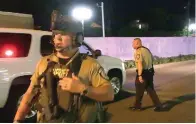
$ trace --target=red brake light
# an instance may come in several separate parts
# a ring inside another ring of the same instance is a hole
[[[0,58],[9,58],[12,57],[10,58],[16,57],[18,52],[17,53],[17,48],[13,45],[4,45],[4,46],[0,48],[1,49],[0,52]]]
[[[6,50],[5,53],[6,56],[9,57],[13,56],[14,54],[15,53],[11,50]]]

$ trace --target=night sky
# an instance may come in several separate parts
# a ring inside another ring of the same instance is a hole
[[[178,30],[184,26],[181,21],[187,18],[187,9],[183,8],[188,5],[188,0],[101,0],[105,3],[105,18],[106,28],[111,28],[114,36],[119,29],[127,25],[130,21],[134,20],[139,19],[143,22],[146,22],[153,25],[155,21],[156,24],[158,20],[162,21],[164,17],[160,15],[162,14],[169,15],[173,17],[168,20],[166,26],[169,28],[164,29],[160,26],[161,27],[155,27],[151,30]],[[92,7],[95,14],[91,20],[101,25],[101,13],[100,8],[96,7],[96,3],[102,1],[100,0],[1,0],[0,11],[4,11],[17,12],[22,13],[33,14],[35,20],[35,24],[41,26],[43,30],[48,30],[50,23],[50,15],[53,9],[58,9],[62,11],[67,12],[67,10],[71,10],[71,7],[78,4],[86,4]],[[192,21],[194,21],[195,15],[195,0],[190,0],[190,9],[189,14]],[[157,13],[158,17],[154,16],[156,7],[161,14]]]

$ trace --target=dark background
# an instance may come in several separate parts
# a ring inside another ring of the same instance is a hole
[[[106,36],[124,36],[141,35],[145,36],[151,35],[153,31],[155,32],[159,31],[161,35],[162,34],[167,32],[182,31],[188,23],[188,17],[191,21],[191,23],[195,22],[195,0],[189,0],[190,4],[188,8],[188,0],[103,0],[105,7],[105,16]],[[87,36],[93,36],[97,33],[97,36],[101,35],[101,29],[94,29],[90,28],[90,23],[94,22],[101,25],[101,8],[98,8],[96,5],[97,2],[101,2],[101,0],[1,0],[0,11],[5,11],[22,13],[33,14],[36,27],[37,26],[41,26],[41,30],[49,30],[50,26],[50,15],[53,9],[59,9],[61,12],[66,13],[72,9],[74,5],[85,4],[89,6],[93,9],[94,14],[92,19],[86,22],[85,23],[85,32]],[[143,23],[148,24],[148,29],[144,31],[135,29],[128,26],[135,20],[139,20]],[[93,30],[95,34],[90,34]]]

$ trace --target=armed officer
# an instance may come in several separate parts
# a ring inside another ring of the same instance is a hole
[[[150,96],[155,106],[154,111],[160,111],[162,108],[160,101],[158,97],[154,88],[153,79],[154,74],[153,61],[153,57],[149,49],[143,46],[142,47],[142,42],[140,38],[135,38],[133,41],[132,46],[136,51],[135,50],[134,57],[137,71],[136,69],[136,71],[137,73],[135,81],[136,93],[136,99],[135,103],[133,107],[131,107],[133,111],[134,110],[141,110],[142,102],[143,95],[145,90],[147,91],[147,92]]]
[[[108,78],[103,69],[97,61],[89,56],[80,54],[78,47],[81,45],[83,40],[82,27],[81,23],[75,20],[70,17],[61,15],[58,11],[53,11],[52,16],[52,37],[53,35],[52,43],[54,44],[55,50],[53,54],[43,57],[38,63],[36,67],[35,72],[31,78],[31,82],[29,87],[23,97],[14,119],[14,122],[21,122],[25,117],[30,110],[32,105],[36,106],[37,112],[37,122],[91,122],[95,122],[97,115],[97,111],[98,111],[96,102],[112,101],[114,97],[113,88],[109,82]]]

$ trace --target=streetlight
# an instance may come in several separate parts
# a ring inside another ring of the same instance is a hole
[[[101,2],[101,6],[97,3],[97,6],[100,7],[101,7],[102,16],[102,29],[103,37],[105,37],[105,29],[104,16],[104,4],[105,3]]]
[[[191,31],[195,31],[196,29],[196,24],[190,24],[188,28],[190,32]]]
[[[140,25],[139,23],[139,29],[143,28],[142,27],[141,23]]]
[[[72,12],[72,16],[76,19],[82,22],[83,34],[84,32],[84,21],[90,19],[92,16],[92,10],[90,8],[82,7],[78,7],[74,8]]]

